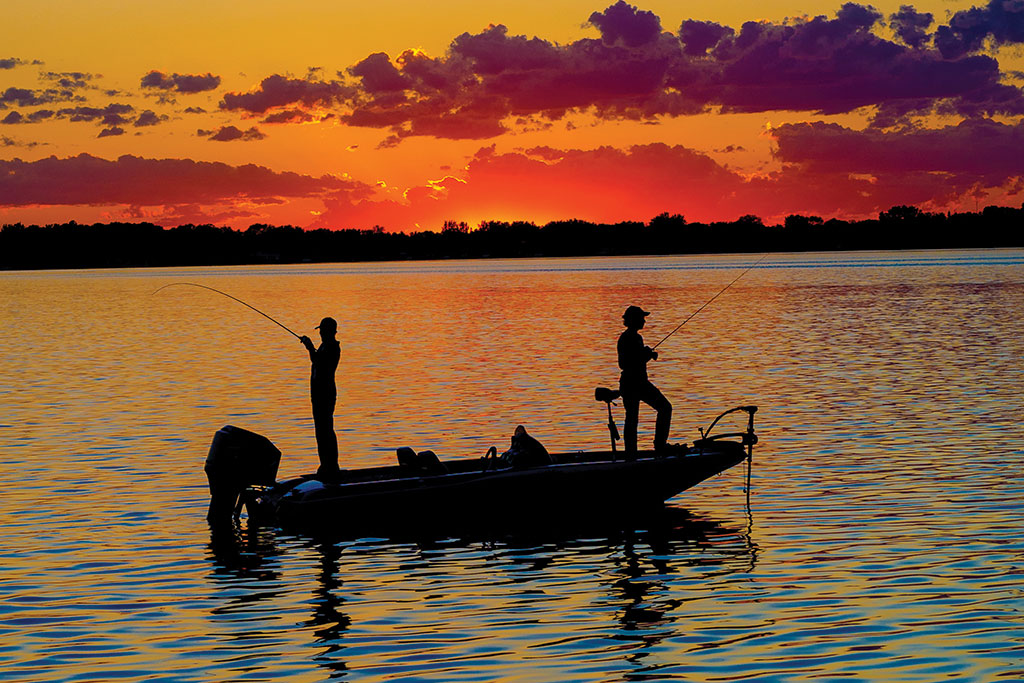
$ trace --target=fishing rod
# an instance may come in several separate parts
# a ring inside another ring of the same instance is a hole
[[[176,286],[192,286],[209,290],[222,295],[242,304],[247,307],[265,317],[284,329],[297,338],[301,340],[300,336],[281,323],[270,316],[242,300],[215,288],[200,284],[189,282],[177,282],[165,285],[154,291],[153,295],[169,287]]]
[[[766,253],[756,262],[750,266],[709,300],[694,312],[656,344],[651,348],[654,350],[675,333],[683,326],[733,285],[749,271],[761,263],[768,254]]]

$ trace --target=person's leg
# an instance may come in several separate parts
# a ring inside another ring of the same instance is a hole
[[[336,434],[333,427],[333,414],[335,406],[335,400],[316,401],[313,405],[313,415],[316,441],[320,465],[318,472],[325,473],[337,472],[339,465],[338,446]]]
[[[654,445],[655,451],[663,448],[667,443],[671,420],[672,410],[672,405],[656,386],[648,382],[641,395],[642,400],[657,411]]]
[[[625,410],[625,420],[623,430],[623,447],[626,459],[635,459],[637,456],[637,435],[639,415],[639,399],[635,394],[624,392],[622,394],[623,405]]]

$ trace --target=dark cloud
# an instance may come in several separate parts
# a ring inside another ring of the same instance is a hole
[[[5,124],[12,125],[26,122],[25,117],[17,110],[9,112],[3,119],[0,119],[0,124]]]
[[[839,173],[884,175],[890,177],[918,174],[932,174],[945,183],[955,183],[961,186],[982,182],[992,186],[1004,183],[1008,178],[1024,175],[1024,123],[1006,124],[986,119],[966,119],[958,125],[935,129],[923,129],[889,132],[868,129],[860,131],[822,122],[783,125],[773,131],[778,143],[778,157],[784,162],[797,164],[815,174]]]
[[[241,166],[181,159],[149,159],[125,155],[113,161],[84,154],[72,158],[51,157],[32,162],[19,160],[0,160],[0,206],[61,205],[118,205],[151,206],[174,204],[191,206],[242,199],[260,202],[275,202],[287,198],[311,197],[341,193],[357,197],[365,196],[372,190],[364,184],[331,176],[315,177],[271,170],[265,167],[250,164]]]
[[[13,105],[24,107],[28,107],[61,102],[85,101],[85,97],[79,91],[92,87],[88,84],[94,75],[78,72],[47,72],[40,75],[40,80],[49,83],[48,87],[41,89],[33,89],[10,87],[0,93],[0,109],[5,109]]]
[[[28,114],[26,118],[26,122],[33,123],[50,119],[56,115],[56,111],[45,109],[39,109]]]
[[[157,125],[168,118],[166,115],[161,116],[150,110],[147,110],[138,115],[132,126],[139,127],[147,127]]]
[[[131,105],[125,104],[113,103],[101,108],[84,106],[60,109],[55,113],[55,117],[73,122],[95,122],[107,127],[116,127],[130,122],[129,115],[134,114],[134,109]]]
[[[931,13],[920,13],[913,7],[909,5],[902,5],[897,13],[891,14],[889,25],[904,42],[914,48],[919,48],[925,45],[930,37],[928,30],[934,21]]]
[[[275,74],[264,79],[256,90],[246,93],[226,93],[220,104],[221,109],[232,111],[240,111],[251,114],[264,114],[270,109],[300,104],[307,107],[329,107],[342,102],[351,94],[352,89],[338,81],[297,79]]]
[[[140,86],[145,89],[153,89],[165,91],[172,91],[183,94],[191,94],[213,90],[220,86],[221,78],[210,73],[202,74],[180,74],[176,73],[166,74],[153,69],[141,78]]]
[[[16,58],[11,57],[9,58],[0,58],[0,70],[9,70],[19,66],[27,64],[27,61]]]
[[[46,143],[42,143],[35,141],[23,142],[6,136],[0,136],[0,147],[10,147],[33,148]]]
[[[708,50],[715,47],[722,39],[735,33],[732,28],[712,22],[685,20],[680,27],[679,36],[683,46],[683,53],[688,56],[706,56]]]
[[[35,90],[23,88],[9,87],[0,94],[0,110],[13,105],[27,107],[62,102],[84,101],[85,98],[77,94],[73,88],[50,88],[43,90]]]
[[[239,140],[243,141],[265,140],[266,136],[256,128],[252,127],[244,131],[232,125],[222,126],[222,127],[216,131],[197,130],[197,135],[207,138],[212,141],[226,142]]]
[[[114,136],[120,136],[125,133],[124,129],[118,126],[111,126],[101,130],[97,136],[99,138],[109,137]]]
[[[202,114],[207,113],[206,110],[201,107],[190,106],[183,110],[183,113],[196,114]]]
[[[409,50],[392,62],[384,53],[374,53],[348,71],[359,84],[344,99],[342,119],[350,125],[390,129],[384,146],[414,135],[481,140],[507,132],[508,121],[558,120],[571,111],[588,111],[600,117],[646,120],[699,113],[717,107],[726,112],[805,111],[839,115],[869,106],[877,109],[877,126],[903,124],[911,114],[937,112],[965,115],[1024,114],[1024,96],[1021,89],[1005,83],[997,61],[988,55],[965,54],[952,60],[927,47],[930,16],[905,5],[889,19],[900,39],[890,41],[874,33],[883,17],[874,7],[846,2],[832,18],[820,16],[777,23],[749,21],[738,30],[710,22],[684,21],[677,35],[662,33],[659,18],[620,1],[589,19],[601,33],[601,39],[583,39],[564,45],[508,33],[506,26],[494,25],[476,34],[465,33],[455,38],[444,56],[435,58]],[[262,86],[246,110],[259,113],[295,100],[295,96],[270,99]],[[1006,0],[1006,7],[1024,0]]]
[[[310,122],[318,119],[314,116],[304,110],[290,109],[275,112],[265,117],[261,122],[268,124],[301,123]]]
[[[385,53],[374,53],[369,56],[349,69],[349,73],[361,79],[363,90],[368,93],[386,93],[405,90],[411,86],[410,80],[397,70]]]
[[[29,106],[36,106],[50,101],[38,95],[35,91],[22,88],[10,87],[0,94],[0,104],[7,105],[16,105],[24,107]]]
[[[90,87],[90,82],[97,77],[93,74],[82,72],[45,72],[40,74],[40,78],[44,80],[50,81],[61,88],[72,90],[78,89],[82,89]]]
[[[620,43],[630,47],[636,47],[653,43],[661,32],[660,18],[650,11],[643,11],[620,0],[602,12],[595,12],[590,15],[588,22],[599,30],[605,43],[610,45]]]
[[[988,5],[955,12],[947,25],[938,27],[935,38],[935,43],[944,56],[951,59],[982,49],[985,40],[990,39],[997,45],[1020,43],[1024,41],[1024,0],[989,0]]]

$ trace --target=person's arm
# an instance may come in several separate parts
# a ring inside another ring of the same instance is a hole
[[[311,362],[315,361],[316,348],[313,343],[311,339],[307,336],[303,335],[300,339],[300,341],[306,348],[309,354]]]

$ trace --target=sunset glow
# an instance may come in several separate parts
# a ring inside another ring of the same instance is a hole
[[[793,213],[844,218],[869,217],[900,203],[935,210],[972,209],[979,202],[1018,206],[1024,189],[1024,0],[853,4],[832,3],[646,2],[473,3],[453,0],[428,5],[387,0],[358,8],[331,2],[176,3],[170,10],[139,3],[11,0],[0,11],[6,34],[0,58],[0,223],[149,221],[161,224],[209,223],[239,227],[262,223],[332,228],[439,229],[444,221],[527,220],[645,221],[665,211],[697,221],[730,220],[749,213],[774,221]]]

